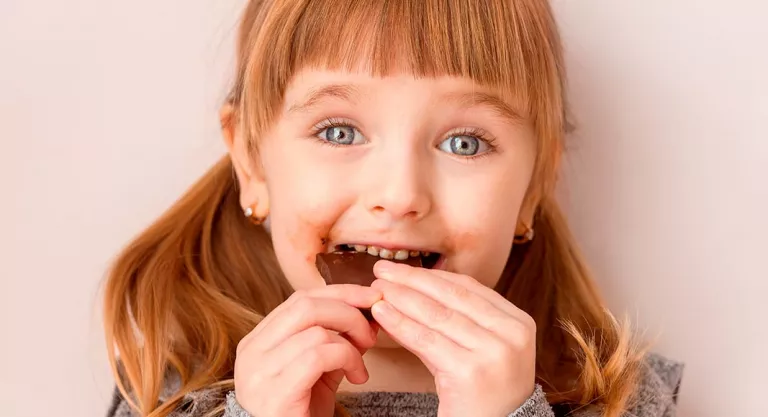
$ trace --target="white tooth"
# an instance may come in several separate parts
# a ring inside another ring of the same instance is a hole
[[[373,246],[368,246],[367,249],[367,253],[372,256],[379,256],[379,251],[381,250],[377,247]]]
[[[356,252],[366,252],[367,250],[366,246],[364,245],[354,245],[354,248]]]
[[[423,256],[430,256],[430,252],[425,251],[424,253],[423,251]]]
[[[409,256],[409,252],[406,250],[399,250],[395,253],[394,258],[394,259],[399,260],[406,260]]]
[[[420,252],[418,251],[410,251],[410,256],[413,257],[418,257],[420,256]]]
[[[381,249],[378,256],[384,259],[392,259],[394,258],[394,254],[391,250],[385,249]]]

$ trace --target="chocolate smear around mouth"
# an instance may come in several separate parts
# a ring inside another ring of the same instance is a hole
[[[364,252],[334,252],[318,254],[316,258],[316,267],[327,284],[351,284],[365,286],[370,286],[376,278],[373,273],[373,267],[376,262],[382,258],[370,255]],[[410,257],[405,260],[390,260],[391,262],[407,264],[416,267],[422,267],[422,261],[421,257]],[[374,321],[369,308],[360,310],[369,321]]]

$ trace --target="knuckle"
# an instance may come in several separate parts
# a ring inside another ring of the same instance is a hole
[[[488,353],[485,357],[485,361],[492,366],[494,366],[506,364],[514,360],[514,356],[513,351],[508,345],[500,341],[497,343],[492,343],[488,348]]]
[[[466,300],[469,296],[469,290],[465,287],[461,285],[454,284],[449,286],[448,291],[451,297],[459,301]]]
[[[470,383],[481,380],[481,375],[480,368],[472,362],[467,362],[463,364],[456,367],[456,371],[458,378],[466,383]]]
[[[347,299],[353,296],[354,294],[353,289],[354,288],[346,284],[341,284],[343,285],[338,285],[334,287],[334,291],[338,292],[338,296],[342,298],[343,299]]]
[[[511,326],[510,328],[510,323],[514,321],[510,317],[505,314],[494,308],[486,315],[488,318],[485,322],[483,327],[495,334],[501,335],[509,333],[515,330]]]
[[[513,338],[515,347],[519,349],[522,349],[527,347],[534,343],[535,343],[535,332],[532,332],[530,328],[525,324],[519,322],[514,330],[514,334]]]
[[[327,343],[331,341],[331,335],[328,331],[323,328],[319,326],[313,326],[307,330],[308,336],[311,344],[320,344]]]
[[[437,378],[435,382],[438,392],[455,392],[460,391],[462,387],[461,385],[465,380],[458,374],[456,375],[459,377]]]
[[[520,317],[515,317],[515,321],[519,323],[525,329],[529,332],[536,333],[537,327],[536,321],[534,320],[532,316],[521,310],[519,316]]]
[[[301,299],[309,297],[308,290],[299,289],[297,290],[296,290],[290,295],[288,299],[294,302]]]
[[[473,285],[477,283],[477,280],[469,275],[460,274],[456,276],[456,282],[462,285],[459,286],[469,285]]]
[[[529,315],[526,314],[524,317],[525,317],[525,322],[528,328],[531,333],[536,334],[538,330],[536,321]]]
[[[236,349],[236,356],[241,354],[247,343],[246,340],[247,339],[245,336],[244,338],[240,340],[237,344]]]
[[[413,344],[418,347],[422,349],[427,349],[433,345],[434,345],[436,339],[436,335],[434,331],[427,329],[423,329],[425,330],[420,330],[414,333],[413,338]]]
[[[352,345],[348,343],[343,344],[347,357],[354,359],[358,357],[362,358],[362,356],[358,350]]]
[[[310,314],[314,311],[316,304],[312,298],[308,297],[302,297],[298,298],[294,304],[294,307],[297,313],[304,317]]]
[[[248,390],[256,389],[263,384],[263,382],[267,377],[263,372],[259,363],[261,358],[259,357],[240,357],[235,359],[234,370],[234,378],[235,384]]]
[[[310,349],[303,357],[305,363],[310,365],[310,367],[315,366],[320,366],[323,361],[323,357],[317,349]]]
[[[291,322],[296,323],[311,323],[315,314],[316,303],[311,297],[307,297],[297,299],[291,307],[289,314]]]
[[[427,315],[428,315],[427,319],[431,321],[436,323],[443,322],[447,321],[451,319],[453,315],[453,310],[441,305],[435,305],[428,310]]]
[[[237,342],[236,351],[236,355],[238,355],[248,348],[248,346],[255,337],[256,328],[249,333],[247,334]]]

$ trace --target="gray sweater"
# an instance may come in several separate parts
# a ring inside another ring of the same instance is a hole
[[[635,405],[624,415],[634,417],[674,417],[676,413],[676,398],[682,377],[683,365],[656,355],[649,355],[636,395]],[[410,393],[369,392],[368,393],[340,395],[338,398],[352,417],[433,417],[437,415],[438,397],[434,394]],[[589,417],[600,417],[600,411],[594,408],[585,408],[569,413],[571,410],[560,410],[548,404],[541,387],[537,385],[535,393],[518,409],[507,417],[553,417],[558,416]],[[204,390],[187,394],[182,405],[171,417],[199,417],[220,403],[221,399],[213,392]],[[112,405],[106,417],[136,417],[137,415],[116,389]],[[226,410],[223,417],[254,417],[240,407],[235,398],[233,391],[226,396]],[[160,400],[167,399],[179,386],[179,380],[171,378],[165,388]]]

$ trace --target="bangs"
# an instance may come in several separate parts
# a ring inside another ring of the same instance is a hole
[[[470,78],[481,84],[498,87],[525,101],[528,89],[526,61],[520,48],[519,28],[510,1],[448,1],[444,0],[388,1],[331,0],[309,2],[297,25],[291,45],[279,45],[292,49],[291,72],[308,67],[352,71],[362,71],[381,77],[396,73],[407,73],[419,77],[457,76]]]

